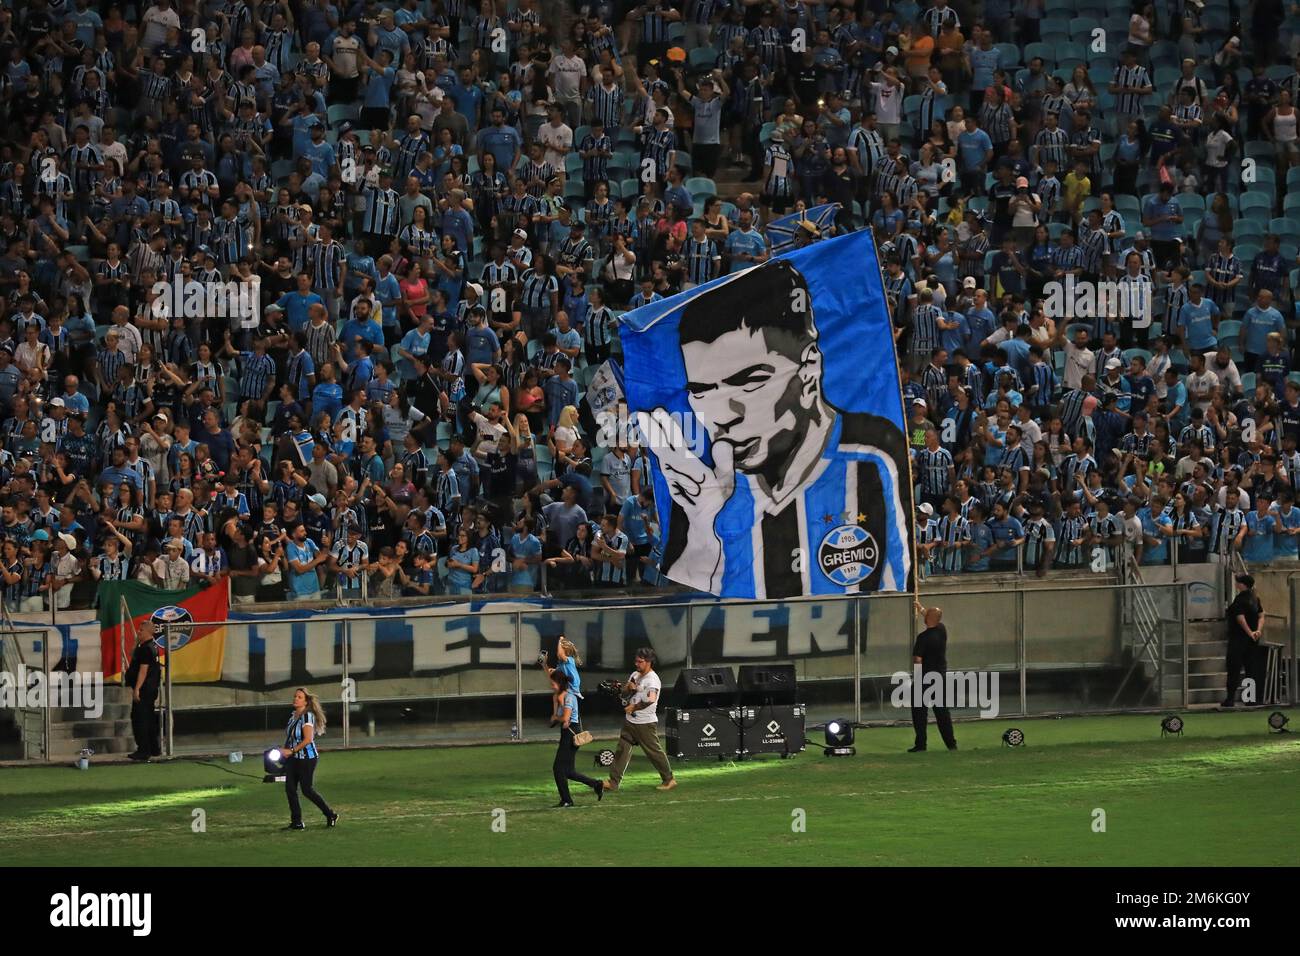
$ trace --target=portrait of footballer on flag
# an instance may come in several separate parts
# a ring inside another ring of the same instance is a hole
[[[621,320],[626,398],[651,455],[663,546],[662,573],[675,582],[725,597],[762,598],[909,589],[912,498],[901,394],[890,322],[871,235],[863,231],[813,245],[626,314]]]

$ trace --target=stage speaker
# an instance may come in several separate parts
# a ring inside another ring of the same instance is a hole
[[[763,753],[776,753],[788,756],[806,749],[806,706],[802,704],[749,707],[740,707],[741,725],[741,757]]]
[[[696,709],[714,707],[728,708],[737,704],[737,686],[734,672],[731,667],[718,666],[682,668],[673,689],[673,703],[681,709]]]
[[[749,664],[740,666],[738,682],[741,703],[751,705],[775,704],[780,705],[793,705],[796,701],[796,673],[794,664]]]
[[[684,760],[705,758],[734,759],[740,751],[741,745],[739,723],[740,709],[723,710],[668,708],[666,714],[666,750],[671,757]]]

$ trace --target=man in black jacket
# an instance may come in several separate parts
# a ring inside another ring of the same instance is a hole
[[[1255,653],[1262,635],[1263,610],[1262,604],[1254,591],[1254,579],[1252,575],[1243,573],[1236,576],[1237,594],[1225,613],[1228,633],[1227,638],[1227,679],[1226,696],[1222,706],[1234,708],[1242,670],[1252,673]],[[1258,703],[1258,698],[1245,702]]]
[[[937,686],[942,688],[946,705],[946,655],[947,633],[942,621],[942,609],[938,607],[925,608],[918,599],[913,605],[925,624],[925,629],[917,636],[913,649],[914,670],[919,665],[922,688],[913,687],[912,717],[915,734],[915,742],[909,753],[924,752],[927,748],[927,707],[915,705],[922,699],[920,695],[924,688],[937,681]],[[950,751],[955,751],[957,747],[948,707],[936,704],[933,708],[941,737]]]
[[[126,675],[127,684],[132,690],[131,722],[136,744],[136,751],[129,755],[129,759],[147,762],[152,757],[161,756],[158,716],[155,707],[160,681],[160,667],[151,627],[141,627],[137,634],[137,640]]]

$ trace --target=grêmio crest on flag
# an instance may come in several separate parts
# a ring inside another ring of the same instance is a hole
[[[672,581],[725,597],[764,598],[911,589],[912,494],[900,383],[893,336],[874,243],[866,230],[814,244],[630,312],[620,318],[625,396],[651,457],[663,555],[661,570]]]

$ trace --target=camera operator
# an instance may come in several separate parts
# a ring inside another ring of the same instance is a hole
[[[655,654],[652,648],[642,647],[636,651],[634,661],[635,670],[621,688],[623,694],[631,695],[624,707],[625,716],[610,777],[604,784],[605,790],[617,790],[630,760],[633,746],[639,746],[659,773],[662,782],[656,789],[666,791],[674,789],[677,783],[659,740],[657,730],[657,704],[662,691],[662,683],[653,668]]]

